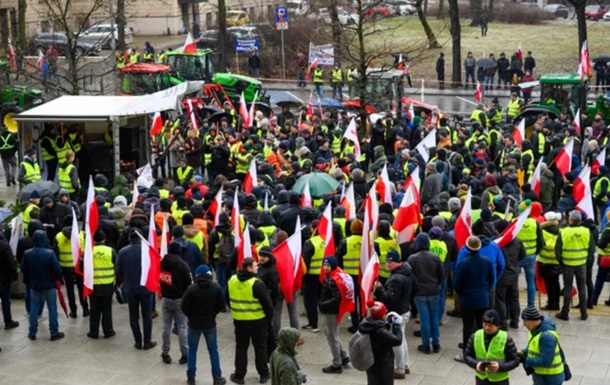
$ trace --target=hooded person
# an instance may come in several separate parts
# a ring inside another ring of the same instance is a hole
[[[180,250],[179,254],[184,262],[186,262],[190,269],[191,273],[194,279],[195,270],[203,261],[202,253],[201,250],[197,244],[189,240],[186,236],[184,227],[179,225],[175,225],[171,232],[172,240],[170,244],[175,243],[180,246]],[[195,225],[196,231],[200,231],[199,230]]]
[[[225,294],[226,292],[227,282],[230,277],[229,263],[234,249],[234,236],[232,233],[233,230],[228,213],[223,211],[218,215],[219,222],[211,232],[210,231],[208,246],[208,254],[215,272],[217,281]]]
[[[300,385],[306,382],[307,378],[305,374],[300,372],[300,368],[296,359],[296,352],[295,348],[300,338],[300,332],[294,328],[286,327],[279,331],[277,342],[277,347],[271,356],[270,363],[271,385]]]
[[[108,210],[113,219],[116,223],[120,231],[122,231],[128,223],[131,216],[131,209],[127,205],[127,201],[126,197],[122,195],[119,195],[114,198],[113,202],[113,206]]]
[[[197,352],[201,335],[204,335],[210,357],[213,380],[213,385],[221,385],[227,382],[222,376],[217,344],[216,318],[219,313],[226,311],[226,303],[222,289],[212,278],[212,273],[208,265],[199,265],[195,271],[195,281],[187,289],[182,298],[181,305],[182,311],[188,320],[188,345],[187,368],[187,379],[189,384],[195,384],[197,357]]]
[[[196,245],[200,251],[204,264],[208,264],[208,250],[206,242],[206,238],[201,230],[201,228],[195,224],[194,216],[189,212],[184,214],[182,218],[183,222],[184,237]]]
[[[127,185],[129,184],[128,180],[125,176],[121,174],[115,178],[115,183],[113,187],[110,191],[110,196],[112,200],[119,196],[129,197],[132,193],[132,189]]]
[[[256,224],[260,215],[262,210],[258,210],[258,202],[254,194],[247,194],[244,200],[243,207],[239,213],[244,216],[244,218],[247,222],[252,224]]]
[[[384,146],[380,145],[378,145],[373,148],[375,162],[374,160],[373,164],[370,167],[370,171],[374,173],[375,173],[379,170],[381,170],[386,163],[387,159]]]
[[[276,264],[276,260],[269,246],[262,246],[258,253],[259,261],[259,267],[257,277],[264,283],[267,288],[269,295],[274,307],[274,313],[272,321],[269,325],[267,344],[267,348],[268,360],[275,347],[275,340],[277,339],[281,323],[281,317],[283,301],[283,295],[280,289],[279,274]]]
[[[402,328],[403,320],[401,316],[394,312],[388,312],[386,306],[381,302],[377,302],[370,298],[367,303],[368,315],[363,319],[358,328],[359,333],[370,335],[372,352],[374,359],[374,363],[370,368],[366,370],[367,376],[367,384],[372,385],[390,385],[394,384],[395,375],[393,377],[394,363],[394,350],[403,342],[403,332]]]
[[[58,194],[59,198],[59,203],[60,203],[66,206],[70,213],[73,208],[78,218],[82,217],[81,216],[81,213],[80,208],[77,203],[73,200],[72,201],[70,195],[66,189],[60,189]]]

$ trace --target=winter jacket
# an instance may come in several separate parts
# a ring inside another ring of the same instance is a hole
[[[23,273],[25,285],[29,285],[30,289],[41,291],[55,288],[55,282],[61,279],[61,269],[56,254],[51,250],[49,242],[45,233],[41,230],[37,230],[32,237],[33,248],[24,253],[24,257],[21,263],[21,269]]]
[[[321,313],[326,314],[338,314],[341,300],[341,295],[340,290],[337,285],[335,281],[329,276],[331,275],[326,274],[322,284],[320,297],[319,302],[319,309]]]
[[[458,261],[453,278],[453,283],[454,289],[459,296],[460,306],[465,309],[486,309],[489,307],[490,291],[494,284],[495,279],[494,272],[494,268],[492,262],[478,252],[473,252],[468,250],[465,257],[462,261]]]
[[[488,258],[492,263],[494,275],[494,286],[497,281],[501,276],[505,268],[505,260],[502,251],[495,242],[492,241],[489,237],[485,236],[479,236],[482,245],[479,251],[480,255]],[[457,264],[461,263],[467,257],[469,253],[468,249],[464,246],[460,251],[458,255]]]
[[[372,367],[367,370],[367,385],[390,385],[394,384],[393,376],[394,372],[394,354],[393,347],[400,346],[403,338],[402,332],[400,324],[390,323],[382,319],[374,319],[368,316],[363,319],[358,328],[359,332],[363,334],[369,334],[371,339],[371,346],[374,358],[374,363]]]
[[[261,319],[262,320],[248,321],[234,320],[235,327],[243,323],[251,325],[259,324],[262,327],[266,327],[271,319],[273,318],[274,313],[273,304],[269,295],[267,288],[261,280],[257,279],[252,286],[253,297],[259,301],[265,315],[265,318]],[[242,282],[255,277],[252,273],[240,269],[237,273],[237,279]],[[227,302],[230,306],[231,299],[229,290],[226,290],[226,296]]]
[[[378,287],[374,293],[375,298],[386,306],[388,312],[393,311],[400,315],[404,314],[410,310],[410,301],[412,297],[416,292],[418,288],[417,281],[409,264],[405,262],[395,269],[391,271],[390,276],[383,286]]]
[[[197,277],[194,283],[188,287],[182,298],[181,307],[182,311],[188,319],[188,327],[198,330],[208,330],[216,327],[216,318],[217,314],[226,310],[226,303],[223,294],[223,292],[218,283],[212,281],[211,275],[204,274]]]
[[[558,341],[549,331],[556,331],[556,327],[553,321],[547,317],[544,317],[541,323],[538,327],[530,332],[530,338],[528,342],[528,346],[522,350],[525,358],[525,365],[532,367],[545,367],[550,368],[555,356],[555,351]],[[534,357],[528,357],[529,341],[541,333],[539,340],[539,354]],[[553,376],[562,376],[565,374],[561,373]],[[547,383],[562,383],[553,381]]]
[[[430,245],[429,238],[425,237],[420,234],[415,238],[414,245],[415,253],[408,257],[408,262],[411,267],[417,283],[417,290],[415,293],[416,296],[432,296],[438,294],[442,283],[444,279],[444,269],[439,256],[429,251]]]
[[[588,248],[587,264],[592,263],[596,249],[596,238],[593,233],[590,233]],[[563,251],[563,242],[560,234],[557,238],[555,246],[555,253],[558,261],[560,265],[562,265]],[[588,227],[583,224],[578,224],[576,225],[570,224],[569,227]]]
[[[18,277],[16,261],[9,244],[6,240],[2,232],[0,230],[0,284],[10,284],[13,282],[17,281]]]
[[[501,249],[505,260],[505,269],[498,281],[498,285],[516,285],[518,280],[520,270],[519,263],[526,255],[525,249],[521,240],[515,238]]]
[[[259,268],[257,278],[261,280],[265,285],[269,293],[270,298],[274,305],[282,299],[281,294],[279,283],[279,276],[276,264],[275,257],[271,256],[266,264],[259,263]]]
[[[553,199],[554,189],[555,191],[554,175],[551,170],[546,170],[541,177],[540,192],[540,202],[545,203],[543,204],[548,204],[552,203]]]
[[[164,298],[173,299],[181,298],[191,283],[191,277],[190,270],[187,264],[183,261],[179,255],[168,253],[161,261],[161,293]]]
[[[372,172],[376,172],[378,170],[382,169],[384,165],[387,161],[387,158],[385,154],[385,148],[381,145],[379,145],[374,147],[375,160],[371,166],[370,168]]]
[[[520,363],[520,361],[516,346],[512,338],[508,334],[504,350],[505,359],[496,361],[499,363],[499,372],[507,372],[518,367]],[[484,361],[484,360],[477,359],[474,345],[475,333],[473,333],[468,340],[464,354],[465,363],[475,370],[478,363]],[[486,349],[488,349],[492,339],[499,333],[497,332],[491,335],[484,333],[484,344]],[[491,382],[483,382],[487,384],[494,384]]]
[[[299,366],[295,357],[296,355],[295,346],[301,334],[296,330],[291,328],[284,328],[279,331],[276,350],[272,354],[270,360],[270,365],[271,385],[301,385],[303,377],[299,373]]]
[[[118,196],[121,195],[127,197],[131,194],[131,190],[128,186],[128,181],[126,177],[122,175],[120,175],[115,178],[115,183],[114,187],[110,190],[110,195],[113,200]]]
[[[116,280],[117,286],[122,286],[126,296],[133,295],[139,295],[152,294],[145,286],[141,286],[140,282],[141,270],[141,241],[139,240],[133,240],[126,246],[120,249],[118,255],[117,262],[115,266]]]
[[[492,202],[493,201],[493,197],[497,195],[501,195],[502,193],[501,189],[497,186],[490,186],[484,190],[481,196],[481,209],[488,208]]]
[[[203,263],[202,255],[201,251],[196,244],[190,241],[183,237],[180,237],[173,240],[172,243],[177,243],[181,246],[181,250],[180,255],[183,261],[187,263],[193,276],[196,269],[199,265]]]
[[[437,197],[440,193],[442,189],[442,177],[436,170],[428,172],[423,182],[421,190],[421,204],[424,205],[431,200]]]

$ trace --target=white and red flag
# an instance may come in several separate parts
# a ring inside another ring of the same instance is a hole
[[[87,192],[85,222],[84,226],[85,230],[85,240],[83,262],[83,297],[85,298],[91,294],[94,288],[93,251],[93,235],[97,231],[99,217],[97,204],[95,198],[95,191],[92,177],[90,175],[89,180],[89,184]]]
[[[169,227],[167,219],[167,215],[164,215],[163,218],[162,234],[161,238],[160,247],[160,254],[161,258],[168,254],[169,229]]]
[[[10,68],[14,70],[17,66],[16,58],[16,54],[10,38],[8,40],[8,48],[7,57],[9,61],[10,65]]]
[[[437,131],[434,127],[424,138],[420,143],[418,143],[415,149],[421,154],[425,162],[427,163],[429,159],[429,154],[428,149],[437,147],[436,135]]]
[[[595,219],[594,212],[591,189],[589,188],[585,196],[582,200],[577,203],[576,209],[577,209],[582,212],[590,219]]]
[[[454,236],[458,245],[460,249],[465,245],[466,241],[472,234],[471,226],[472,226],[471,199],[471,189],[469,188],[466,198],[460,212],[460,214],[457,219],[454,228]]]
[[[573,186],[573,195],[575,202],[579,202],[584,199],[586,195],[590,189],[590,174],[591,168],[587,165],[585,165],[578,176],[574,181]]]
[[[79,233],[77,216],[75,211],[72,206],[72,223],[70,241],[73,260],[74,265],[76,266],[80,263],[80,259],[82,251],[81,242],[81,238]],[[77,269],[80,270],[80,267]]]
[[[186,54],[197,54],[197,50],[192,36],[189,32],[187,35],[187,37],[183,48],[183,52]]]
[[[355,118],[352,118],[343,136],[343,138],[350,140],[354,143],[354,151],[355,159],[358,160],[360,159],[361,153],[360,145],[357,132],[357,128]]]
[[[393,228],[397,233],[396,244],[400,244],[414,240],[416,230],[419,225],[421,225],[421,218],[419,205],[416,196],[416,189],[413,183],[409,183],[400,205],[393,224]]]
[[[602,151],[600,153],[593,161],[591,167],[591,173],[595,175],[597,175],[600,166],[605,165],[606,161],[606,147],[604,147]]]
[[[399,70],[404,70],[404,65],[402,53],[400,53],[398,57],[397,66],[396,68]]]
[[[189,115],[193,129],[199,129],[197,121],[197,114],[193,105],[192,100],[193,99],[190,98],[186,99],[187,109],[187,114]]]
[[[532,190],[533,191],[539,196],[540,196],[541,176],[542,158],[541,158],[538,163],[532,175],[529,183],[530,183]]]
[[[392,206],[391,189],[390,182],[388,173],[387,168],[387,164],[385,164],[379,177],[377,181],[376,190],[377,193],[380,197],[382,203],[388,203]]]
[[[152,137],[162,133],[163,129],[163,121],[160,112],[155,112],[155,113],[152,120],[149,137]]]
[[[255,108],[256,102],[258,99],[258,91],[256,91],[254,98],[251,103],[249,108],[248,117],[248,125],[245,125],[246,128],[254,125],[255,112]]]
[[[36,67],[39,71],[41,69],[45,58],[44,54],[42,50],[38,50],[38,58],[36,62]]]
[[[253,257],[252,250],[252,246],[250,236],[249,225],[246,221],[245,229],[242,233],[242,238],[240,244],[237,249],[237,263],[238,269],[241,269],[243,259],[249,257]]]
[[[379,274],[379,259],[375,251],[364,269],[364,272],[362,276],[360,288],[361,292],[361,312],[362,316],[365,316],[367,308],[367,303],[369,299],[372,292],[374,283],[377,278]]]
[[[319,221],[317,230],[319,234],[325,242],[324,257],[329,256],[335,256],[335,245],[333,233],[332,214],[332,205],[330,201],[326,207],[322,216]]]
[[[313,207],[313,201],[310,193],[309,182],[307,181],[306,180],[303,191],[301,196],[300,205],[301,208],[306,207]]]
[[[517,126],[512,132],[512,136],[515,142],[519,148],[520,150],[522,147],[522,143],[525,139],[525,119],[521,119],[521,120]]]
[[[479,82],[477,80],[477,84],[474,96],[474,98],[477,103],[481,103],[483,96],[483,90]]]
[[[524,224],[526,219],[530,216],[531,206],[525,210],[514,220],[511,223],[495,241],[496,244],[501,248],[505,247],[509,243],[514,239],[521,230]]]
[[[588,46],[587,40],[585,40],[582,45],[580,54],[579,63],[578,73],[582,81],[584,78],[589,76],[591,72],[591,63],[589,55]]]
[[[218,225],[219,223],[219,216],[222,210],[222,197],[224,192],[222,186],[210,204],[208,211],[210,211],[214,216],[214,226]]]
[[[574,127],[577,134],[580,134],[581,132],[581,127],[580,118],[581,114],[580,112],[580,108],[579,108],[576,113],[575,115],[572,123]]]
[[[245,176],[243,184],[244,190],[246,194],[250,194],[251,193],[254,186],[256,186],[257,180],[257,167],[255,159],[252,159],[252,160],[249,166],[247,174]]]
[[[161,270],[160,266],[161,260],[158,250],[156,246],[157,241],[156,232],[156,226],[154,220],[154,210],[151,206],[148,239],[146,240],[141,234],[141,268],[140,285],[146,287],[147,290],[156,294],[160,289],[160,280]]]
[[[523,61],[523,55],[522,46],[520,42],[518,45],[517,53],[517,57],[518,57],[520,61]]]
[[[312,62],[307,68],[305,76],[306,80],[310,80],[310,75],[312,70],[317,67],[318,63],[318,59],[316,57]]]
[[[339,204],[344,207],[346,211],[345,218],[350,219],[356,218],[356,209],[354,189],[353,183],[350,183],[344,194],[341,199]]]
[[[248,127],[251,125],[250,120],[249,111],[244,97],[244,93],[242,92],[240,96],[239,105],[239,114],[243,121],[243,123],[244,127]]]
[[[300,217],[297,217],[296,230],[294,234],[279,245],[273,250],[273,254],[276,260],[281,290],[287,303],[291,303],[294,298],[294,293],[301,289],[304,263],[302,260],[302,242]]]
[[[312,118],[314,114],[313,101],[313,89],[310,93],[309,100],[308,98],[307,113],[307,117],[308,115],[311,120],[311,116]]]
[[[238,198],[238,189],[236,189],[234,197],[233,205],[231,215],[231,219],[233,228],[234,240],[234,247],[237,248],[239,247],[242,241],[243,233],[241,226],[240,213]]]
[[[562,177],[567,173],[571,171],[572,157],[574,146],[574,140],[571,136],[568,141],[564,146],[564,147],[556,156],[554,160],[555,164],[557,168],[560,172]]]

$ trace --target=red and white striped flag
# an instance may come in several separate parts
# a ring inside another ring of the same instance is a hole
[[[149,136],[152,137],[161,133],[162,133],[163,129],[163,121],[160,112],[155,112],[152,121]]]
[[[604,147],[602,151],[600,153],[593,161],[591,167],[591,173],[595,175],[597,175],[600,166],[605,165],[606,161],[606,147]]]
[[[589,76],[591,72],[591,63],[588,50],[588,44],[586,39],[582,45],[580,54],[579,63],[578,73],[582,81],[584,78]]]
[[[560,172],[563,177],[567,173],[571,171],[572,157],[574,145],[574,140],[571,136],[568,141],[564,146],[564,147],[556,156],[554,160],[555,164],[557,168]]]
[[[42,50],[38,50],[38,58],[36,62],[36,67],[39,71],[41,69],[45,58],[44,54]]]
[[[310,95],[308,101],[307,111],[307,115],[309,118],[310,119],[312,118],[314,114],[313,101],[313,89],[310,93]]]
[[[318,59],[316,57],[312,62],[307,68],[305,76],[306,80],[310,80],[310,75],[312,70],[317,67],[318,63]]]
[[[253,257],[252,250],[252,246],[250,236],[249,226],[248,222],[246,222],[244,231],[242,232],[242,236],[240,244],[237,249],[237,263],[238,269],[241,269],[243,259],[249,257]]]
[[[352,118],[343,136],[344,139],[348,139],[354,143],[354,151],[355,159],[359,161],[360,160],[361,152],[360,145],[357,132],[357,128],[355,118]]]
[[[250,194],[251,193],[254,186],[256,185],[257,181],[257,167],[255,159],[252,159],[252,160],[249,166],[248,171],[244,179],[243,186],[246,194]]]
[[[80,262],[80,258],[82,250],[81,245],[81,238],[79,233],[77,216],[75,211],[72,206],[72,220],[71,235],[70,239],[73,262],[76,267]],[[77,269],[80,270],[80,267]]]
[[[317,97],[318,101],[318,113],[321,119],[324,115],[322,105],[322,103],[319,96]]]
[[[580,108],[579,108],[576,113],[575,115],[572,123],[574,126],[576,133],[579,134],[581,133],[581,127],[580,118],[581,114],[580,112]]]
[[[302,247],[300,217],[297,217],[296,230],[294,234],[275,248],[273,254],[276,260],[281,290],[287,303],[291,303],[294,298],[294,293],[300,289],[302,285],[303,268],[304,264],[302,260]]]
[[[477,80],[477,84],[474,96],[474,98],[477,103],[481,103],[483,96],[483,90],[479,82]]]
[[[591,168],[587,165],[585,165],[578,176],[575,180],[573,184],[573,196],[575,201],[579,202],[584,199],[586,195],[590,189],[590,174]]]
[[[240,96],[239,110],[239,114],[243,121],[243,124],[245,128],[249,127],[251,125],[250,122],[249,111],[244,97],[244,93],[242,92]]]
[[[232,208],[231,217],[233,229],[234,239],[234,247],[237,248],[239,247],[242,241],[243,233],[241,226],[240,211],[239,207],[238,194],[238,189],[236,189],[234,196],[233,206]]]
[[[381,198],[382,203],[388,203],[392,206],[391,189],[390,182],[388,173],[387,168],[387,164],[384,164],[382,171],[377,181],[376,190],[377,193]]]
[[[313,207],[313,203],[312,198],[310,193],[309,182],[307,181],[306,180],[303,191],[301,196],[300,205],[301,208],[306,207]]]
[[[161,259],[156,246],[157,241],[156,232],[156,226],[154,220],[154,210],[151,206],[148,240],[144,239],[144,237],[140,235],[141,239],[141,268],[140,285],[146,287],[146,289],[153,293],[157,293],[160,289],[160,278],[161,270],[160,265]]]
[[[512,132],[512,136],[515,142],[519,148],[520,150],[522,147],[522,143],[525,139],[525,119],[521,119],[521,120],[517,126]]]
[[[250,105],[248,115],[249,118],[248,125],[244,127],[249,127],[254,126],[255,110],[256,101],[258,100],[258,91],[256,91],[254,98]]]
[[[161,258],[168,254],[168,249],[169,231],[169,227],[166,214],[165,216],[164,214],[163,219],[162,234],[161,238],[160,247],[160,252]]]
[[[409,121],[411,121],[412,122],[415,116],[415,112],[414,108],[413,103],[411,103],[408,110]]]
[[[197,119],[197,114],[192,102],[192,98],[188,98],[187,100],[186,98],[187,106],[187,114],[189,115],[193,129],[199,129]]]
[[[16,54],[10,38],[8,40],[8,50],[7,54],[10,65],[10,68],[14,70],[17,66],[16,58]]]
[[[529,182],[532,189],[538,196],[540,196],[541,176],[542,158],[541,158],[538,163],[531,177],[530,182]]]
[[[93,234],[97,231],[99,217],[97,204],[95,198],[95,191],[92,177],[90,175],[89,180],[89,186],[87,191],[85,223],[85,239],[83,263],[83,297],[85,298],[91,294],[94,288],[93,251]]]
[[[393,225],[393,229],[397,231],[396,244],[400,244],[414,240],[416,230],[419,225],[421,225],[421,218],[419,206],[415,191],[416,191],[415,187],[413,183],[409,183],[406,188],[407,189],[404,195],[395,218]]]
[[[212,213],[214,216],[214,226],[218,225],[219,223],[219,216],[222,210],[222,197],[224,192],[222,186],[210,204],[208,211]]]
[[[380,262],[376,252],[374,250],[371,258],[364,269],[362,276],[360,288],[361,292],[361,313],[364,318],[367,308],[367,303],[370,296],[372,292],[374,283],[377,278],[379,274],[379,264]]]
[[[577,209],[582,212],[586,215],[588,219],[595,219],[594,212],[592,197],[592,192],[590,188],[589,188],[586,194],[583,198],[583,199],[578,202],[576,208]]]
[[[513,221],[494,242],[501,248],[505,247],[509,243],[514,239],[521,230],[524,224],[526,219],[529,217],[531,209],[531,205],[519,215],[517,219],[513,220]]]
[[[137,181],[134,181],[134,185],[133,189],[131,206],[131,210],[133,210],[135,209],[135,205],[139,200],[139,190],[137,185]]]
[[[187,35],[187,37],[183,48],[183,52],[186,54],[197,54],[197,50],[192,36],[190,32]]]
[[[518,57],[520,61],[523,61],[523,55],[522,46],[520,42],[518,45],[517,53],[517,57]]]
[[[319,221],[317,229],[319,234],[325,242],[324,258],[325,257],[330,255],[335,256],[335,246],[333,234],[332,213],[332,205],[330,201],[326,207],[322,216]]]
[[[454,226],[454,236],[458,245],[460,249],[465,245],[466,241],[472,234],[471,226],[472,226],[471,199],[471,189],[469,188],[467,195],[462,208]]]
[[[341,199],[339,204],[345,208],[346,212],[346,219],[351,219],[356,218],[356,209],[354,189],[353,183],[350,183],[344,194]]]

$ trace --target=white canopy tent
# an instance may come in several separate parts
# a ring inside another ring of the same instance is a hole
[[[123,117],[131,117],[152,114],[156,112],[173,110],[179,112],[181,111],[181,99],[187,94],[194,93],[202,90],[204,82],[186,82],[168,89],[148,95],[136,96],[110,96],[66,95],[43,104],[37,107],[16,115],[14,119],[19,122],[108,122],[113,124],[114,172],[116,176],[120,173],[119,128],[119,119]]]

